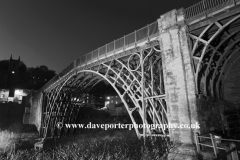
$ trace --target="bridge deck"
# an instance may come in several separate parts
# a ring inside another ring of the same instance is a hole
[[[79,69],[83,68],[87,68],[91,65],[98,62],[109,58],[110,57],[118,55],[124,52],[132,49],[157,39],[159,34],[158,23],[157,21],[125,36],[119,39],[105,45],[87,54],[86,54],[79,58],[74,60],[70,65],[52,79],[44,86],[39,90],[41,92],[46,90],[67,74],[69,74],[77,68]],[[220,13],[240,5],[240,0],[204,0],[185,9],[179,9],[178,12],[183,12],[186,24],[190,26],[194,24],[195,28],[200,26],[198,25],[203,25],[209,21],[205,19],[214,18],[212,17]],[[203,20],[205,20],[205,23],[202,23]]]

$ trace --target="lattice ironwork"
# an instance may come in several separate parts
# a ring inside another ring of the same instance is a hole
[[[231,66],[240,56],[239,52],[240,48],[240,14],[239,13],[230,15],[221,19],[216,20],[209,24],[203,27],[196,29],[190,31],[189,35],[189,39],[191,43],[192,51],[192,62],[195,73],[196,88],[198,93],[207,96],[218,98],[223,98],[222,92],[224,80]]]
[[[107,60],[99,62],[84,68],[77,68],[66,76],[62,77],[61,81],[56,82],[53,87],[45,91],[44,96],[42,126],[41,133],[42,137],[67,135],[72,132],[68,129],[59,130],[56,125],[58,121],[64,123],[62,124],[76,123],[76,118],[80,107],[88,104],[84,103],[83,100],[88,93],[90,89],[101,81],[106,80],[115,89],[125,106],[133,124],[154,124],[159,126],[159,128],[148,128],[144,129],[140,128],[134,128],[139,137],[148,135],[161,134],[168,135],[168,130],[163,130],[160,126],[161,125],[168,123],[167,116],[167,109],[165,99],[165,93],[162,68],[162,62],[161,51],[157,40],[146,45],[142,48],[137,47],[127,52],[125,52],[118,57],[114,56],[111,57]],[[126,102],[126,98],[130,98],[130,102]],[[136,115],[138,115],[142,118],[139,120]]]

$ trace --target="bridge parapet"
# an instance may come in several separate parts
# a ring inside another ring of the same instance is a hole
[[[210,17],[216,14],[234,6],[238,4],[240,4],[240,0],[203,0],[185,9],[184,10],[185,19],[187,22],[188,23],[194,23],[199,22],[197,21],[207,18],[205,17]]]
[[[159,37],[158,23],[157,21],[127,35],[103,46],[74,60],[70,65],[52,79],[38,91],[43,92],[64,76],[77,68],[86,68],[89,66],[93,65],[98,62],[109,57],[126,51],[127,49],[137,47],[139,43],[147,40],[148,41],[153,38]],[[185,22],[189,25],[198,22],[203,19],[210,17],[218,13],[240,4],[240,0],[204,0],[185,9],[179,9],[178,12],[182,12],[181,16],[176,17],[178,22],[179,21]]]
[[[68,74],[72,71],[77,68],[88,68],[88,67],[100,62],[102,60],[106,59],[111,56],[113,56],[126,50],[137,47],[141,42],[146,41],[150,41],[150,39],[158,37],[159,32],[158,31],[158,23],[157,21],[155,22],[150,24],[125,36],[105,45],[105,46],[100,47],[96,50],[95,50],[76,59],[67,67],[64,70],[54,77],[45,85],[40,89],[40,93],[41,92],[47,89],[53,84],[63,77]]]

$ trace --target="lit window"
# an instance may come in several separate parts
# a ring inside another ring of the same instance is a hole
[[[24,92],[22,91],[24,90],[15,90],[15,94],[18,95]]]
[[[0,98],[3,98],[4,95],[2,94],[1,93]]]

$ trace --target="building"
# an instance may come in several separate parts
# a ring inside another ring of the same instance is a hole
[[[128,114],[126,109],[123,103],[122,102],[121,98],[119,96],[115,95],[116,96],[107,96],[105,100],[105,107],[102,108],[102,110],[104,110],[108,112],[113,116],[121,116],[126,115]],[[128,97],[126,101],[127,103],[130,102],[130,100]]]
[[[15,103],[21,104],[23,100],[23,97],[27,96],[30,92],[30,90],[24,89],[16,89],[12,90],[6,89],[0,89],[0,103],[14,102]]]
[[[83,102],[84,103],[90,104],[97,108],[102,108],[104,105],[104,97],[99,97],[92,95],[88,94],[84,97]]]

